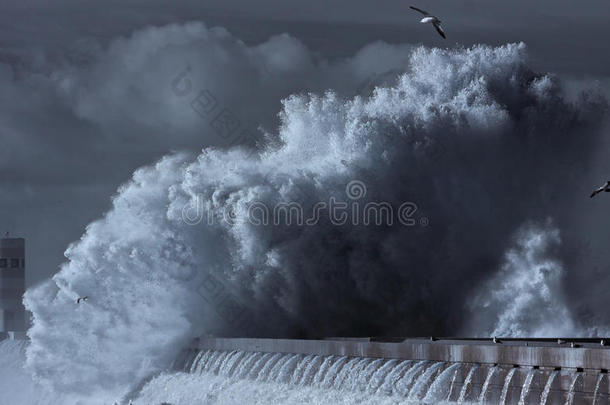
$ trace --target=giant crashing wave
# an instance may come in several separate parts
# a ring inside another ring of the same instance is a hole
[[[511,44],[495,48],[484,46],[454,50],[419,48],[412,51],[409,65],[393,86],[377,88],[370,97],[345,98],[335,93],[294,95],[284,100],[279,131],[265,135],[269,143],[255,153],[246,148],[205,149],[200,155],[174,154],[136,172],[113,199],[113,208],[101,219],[89,225],[81,240],[68,247],[63,268],[49,281],[27,292],[24,302],[33,315],[27,364],[36,376],[65,392],[121,394],[132,384],[170,365],[180,348],[197,335],[292,337],[455,334],[472,320],[471,297],[502,267],[505,253],[521,225],[556,238],[570,211],[556,193],[578,180],[562,173],[583,170],[600,138],[599,124],[605,113],[605,100],[586,92],[577,101],[566,99],[558,79],[533,72],[528,66],[524,44]],[[279,223],[262,224],[252,221],[252,204],[274,207],[295,201],[311,213],[317,203],[334,200],[352,206],[383,202],[396,209],[406,202],[411,208],[407,220],[365,225],[352,219],[340,224],[323,214],[314,226]],[[487,313],[482,330],[493,331],[500,316]],[[75,306],[75,297],[89,296],[87,303]]]

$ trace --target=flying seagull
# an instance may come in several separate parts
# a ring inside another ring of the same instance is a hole
[[[592,193],[590,197],[592,198],[596,196],[598,194],[602,192],[610,192],[610,181],[607,181],[604,185],[597,189]]]
[[[431,23],[436,29],[439,34],[444,38],[446,38],[446,36],[440,24],[441,24],[441,20],[425,11],[421,9],[412,6],[409,7],[414,10],[419,12],[424,15],[424,18],[419,22],[424,23]]]
[[[85,296],[77,298],[76,303],[78,304],[82,301],[86,301],[88,300],[88,296]]]

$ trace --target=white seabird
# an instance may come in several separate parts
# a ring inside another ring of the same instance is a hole
[[[597,189],[592,193],[590,197],[592,198],[596,196],[598,194],[602,192],[610,192],[610,181],[607,181],[604,185]]]
[[[414,6],[410,6],[410,8],[423,14],[424,18],[419,22],[424,23],[431,23],[435,28],[440,35],[444,38],[446,38],[445,32],[443,30],[440,24],[441,24],[441,20],[435,16],[434,16],[423,10],[415,7]]]
[[[78,304],[82,301],[86,301],[88,300],[88,296],[85,296],[77,298],[76,303]]]

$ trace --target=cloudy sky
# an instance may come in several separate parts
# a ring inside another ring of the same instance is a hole
[[[371,1],[360,0],[304,1],[282,0],[209,0],[168,2],[152,1],[26,1],[6,0],[0,6],[0,137],[3,146],[0,152],[0,227],[28,239],[29,285],[54,273],[63,260],[63,252],[69,243],[78,239],[88,223],[102,215],[110,206],[110,198],[137,167],[150,163],[172,150],[197,150],[215,142],[199,129],[201,124],[181,116],[186,112],[167,111],[162,92],[129,84],[141,79],[137,73],[125,71],[120,62],[122,41],[146,26],[200,21],[209,26],[221,26],[250,46],[261,43],[273,35],[287,33],[302,42],[318,60],[338,61],[352,56],[365,45],[379,40],[392,44],[419,44],[454,47],[483,43],[494,45],[519,41],[527,43],[532,64],[535,68],[556,73],[573,81],[596,80],[603,86],[610,75],[610,55],[607,51],[609,8],[606,0],[589,0],[577,3],[570,0],[494,2],[480,0],[420,2],[391,0]],[[279,86],[275,94],[264,99],[265,107],[247,117],[254,125],[263,123],[270,129],[276,122],[270,111],[280,111],[279,99],[293,91],[315,90],[308,80],[290,85]],[[418,15],[409,10],[411,3],[436,14],[443,20],[449,38],[445,42],[427,26],[418,24]],[[161,77],[169,82],[181,69],[168,67]],[[140,83],[143,87],[162,79],[156,77]]]
[[[261,42],[273,34],[288,32],[300,39],[309,46],[329,56],[345,55],[353,52],[364,44],[377,40],[454,46],[458,44],[467,46],[474,43],[498,44],[525,40],[534,56],[545,68],[587,75],[602,75],[608,73],[608,57],[605,45],[608,29],[606,24],[610,11],[605,0],[588,0],[577,3],[567,0],[529,2],[524,0],[491,3],[480,0],[447,0],[414,2],[391,0],[372,1],[362,0],[305,1],[263,0],[253,2],[241,0],[174,1],[171,6],[159,1],[107,1],[102,4],[94,1],[71,1],[61,0],[51,3],[39,0],[22,2],[10,0],[2,4],[2,45],[4,50],[18,53],[25,48],[40,48],[57,51],[70,49],[79,40],[93,39],[106,43],[119,35],[128,35],[134,30],[150,24],[160,25],[169,23],[196,20],[212,25],[222,25],[247,42]],[[414,23],[417,15],[408,8],[412,3],[440,16],[450,34],[446,43],[429,35],[428,31]]]

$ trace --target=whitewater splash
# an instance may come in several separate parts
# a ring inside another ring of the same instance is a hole
[[[50,390],[41,386],[33,379],[31,374],[25,368],[25,354],[28,341],[20,340],[5,339],[0,342],[0,404],[22,405],[65,404],[71,402],[64,396],[58,395]]]
[[[515,237],[515,246],[506,253],[505,262],[498,273],[494,276],[472,301],[473,317],[469,320],[470,330],[478,330],[476,334],[484,336],[570,336],[577,329],[564,299],[561,287],[561,282],[564,272],[562,264],[554,258],[553,250],[558,248],[561,243],[560,232],[550,225],[543,233],[538,227],[524,227]],[[488,326],[491,322],[495,323],[492,330],[481,330],[480,326]],[[493,321],[481,321],[487,318]],[[538,309],[533,311],[527,309]]]
[[[24,302],[34,318],[27,355],[29,369],[39,378],[61,391],[110,399],[121,396],[137,383],[169,367],[176,355],[192,338],[206,334],[241,336],[310,336],[450,334],[462,329],[471,315],[465,310],[469,298],[499,269],[518,229],[524,224],[534,239],[555,233],[565,225],[567,212],[574,212],[573,202],[557,197],[558,190],[574,187],[577,179],[561,174],[582,170],[599,141],[598,125],[604,117],[605,101],[587,92],[577,103],[565,98],[558,80],[532,71],[528,66],[523,43],[494,48],[484,46],[454,50],[415,48],[404,71],[392,84],[376,88],[370,97],[345,97],[337,92],[291,96],[283,100],[279,130],[259,135],[269,141],[256,151],[239,147],[228,150],[206,149],[199,155],[174,154],[138,171],[113,199],[113,208],[101,219],[89,225],[84,236],[66,251],[67,262],[53,279],[27,292]],[[358,204],[385,202],[396,208],[406,200],[417,205],[416,227],[397,223],[376,226],[348,223],[338,226],[327,219],[314,226],[259,226],[249,221],[248,207],[257,202],[270,207],[297,202],[306,208],[330,199],[353,205],[345,186],[356,180],[367,187]],[[423,397],[437,370],[421,364],[412,366],[428,371],[426,382],[407,381],[393,368],[379,384],[380,393],[393,390],[390,376],[402,393]],[[369,372],[381,363],[348,360],[342,368],[329,361],[323,368],[338,370],[337,380],[349,387],[359,384],[344,370],[348,366]],[[518,312],[506,315],[494,306],[476,328],[491,331],[500,321],[521,322]],[[224,32],[220,39],[189,27],[189,36],[222,49],[229,36]],[[193,225],[184,219],[185,208],[199,206],[212,223]],[[561,286],[537,267],[546,294],[554,295]],[[518,300],[515,311],[528,313],[540,300]],[[313,366],[294,379],[316,379]],[[529,322],[512,328],[526,334],[536,326]],[[255,374],[271,358],[252,360]],[[75,298],[86,295],[90,298],[84,305],[74,305]],[[508,197],[517,195],[529,196],[517,205]],[[240,54],[258,55],[239,44]],[[178,39],[166,46],[182,47]],[[181,27],[172,27],[172,39]],[[505,279],[521,281],[521,275]]]
[[[110,403],[191,405],[199,403],[208,405],[227,404],[281,404],[285,405],[308,404],[483,404],[528,405],[605,404],[608,400],[606,373],[590,376],[588,392],[584,394],[582,385],[583,373],[577,370],[553,371],[530,368],[521,369],[477,364],[294,354],[207,350],[203,351],[190,351],[175,365],[182,370],[159,374],[119,401]],[[0,403],[25,405],[62,404],[86,404],[98,402],[99,397],[80,402],[77,398],[57,395],[34,382],[23,368],[26,341],[0,341],[0,360],[4,366],[0,373]],[[564,386],[559,384],[561,378],[565,380]]]
[[[576,370],[561,372],[571,382],[569,391],[554,386],[559,372],[528,369],[509,368],[440,362],[345,357],[233,351],[208,351],[196,352],[186,361],[182,372],[159,375],[143,387],[134,400],[135,405],[165,402],[174,405],[187,405],[201,401],[207,404],[235,404],[247,402],[254,404],[274,403],[291,404],[311,403],[316,404],[400,404],[477,403],[525,405],[572,404],[576,393],[574,381],[582,380],[582,373]],[[605,375],[600,373],[592,399],[579,396],[578,403],[600,402],[599,385]],[[607,400],[607,394],[603,394],[603,401]]]
[[[110,403],[191,405],[200,403],[208,405],[275,404],[291,405],[302,404],[483,404],[527,405],[605,404],[609,400],[606,373],[590,376],[586,395],[582,388],[583,373],[577,370],[554,371],[531,368],[510,368],[494,365],[389,359],[237,351],[190,351],[175,365],[181,370],[162,373],[147,381],[122,400]],[[0,341],[0,360],[4,366],[0,372],[0,403],[25,405],[62,404],[86,404],[98,402],[99,398],[92,397],[86,401],[57,395],[34,382],[23,368],[26,341]]]
[[[283,354],[232,351],[202,351],[184,365],[186,374],[162,375],[145,386],[135,402],[144,404],[162,400],[177,404],[202,396],[215,399],[214,403],[233,403],[231,399],[238,391],[240,396],[249,391],[255,393],[251,403],[301,403],[309,398],[315,403],[341,403],[390,404],[419,402],[425,400],[431,403],[441,402],[447,399],[449,392],[449,384],[438,385],[437,381],[445,381],[445,370],[455,371],[456,366],[440,362],[423,362],[332,356]],[[166,397],[157,389],[165,384],[185,383],[191,388],[197,379],[215,392],[206,392],[205,388],[200,387],[189,393],[182,390],[168,392]]]

